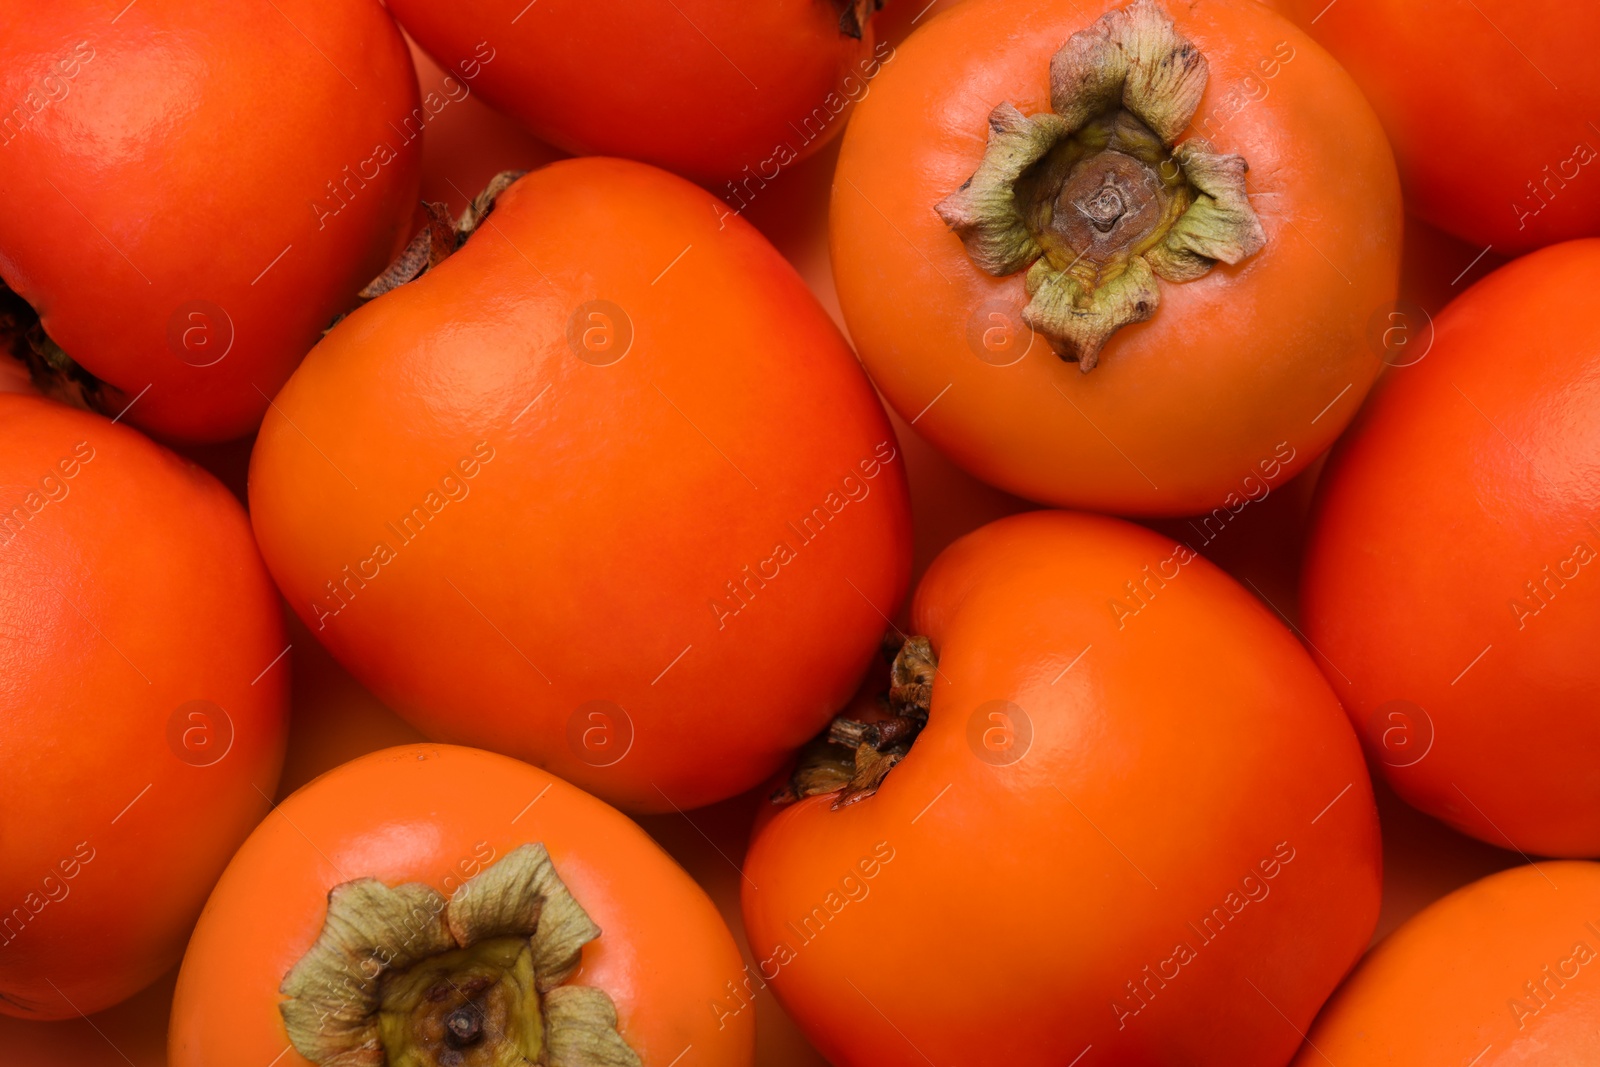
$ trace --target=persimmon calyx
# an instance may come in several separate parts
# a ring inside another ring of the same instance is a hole
[[[427,222],[395,260],[381,274],[366,285],[357,295],[362,302],[370,301],[419,277],[428,270],[436,267],[462,246],[492,212],[497,197],[524,175],[526,171],[508,170],[497,173],[457,219],[451,220],[445,203],[423,201]]]
[[[865,28],[872,14],[882,9],[885,0],[835,0],[842,8],[839,21],[840,32],[856,40],[862,39]]]
[[[1137,0],[1071,36],[1051,60],[1051,111],[1030,116],[1003,102],[990,113],[987,149],[974,175],[934,208],[979,268],[998,277],[1026,270],[1024,322],[1047,338],[1057,354],[1088,372],[1097,364],[1101,350],[1118,328],[1153,317],[1161,299],[1161,282],[1180,283],[1199,278],[1220,262],[1235,265],[1265,247],[1266,234],[1248,199],[1245,182],[1248,165],[1241,156],[1222,154],[1200,137],[1176,143],[1194,115],[1209,78],[1205,56],[1182,35],[1156,0]]]
[[[881,699],[885,715],[869,722],[838,716],[825,732],[803,749],[789,782],[770,799],[776,804],[787,804],[812,795],[837,794],[832,806],[834,811],[873,796],[889,773],[908,753],[927,721],[938,660],[927,637],[919,636],[902,640],[893,634],[885,640],[885,652],[892,656],[889,688]]]
[[[26,367],[33,386],[45,396],[81,410],[110,415],[126,404],[128,399],[121,391],[95,377],[73,360],[45,331],[39,315],[23,298],[12,290],[0,278],[0,358],[13,357]]]
[[[448,898],[421,882],[391,887],[372,877],[345,882],[330,891],[327,916],[318,940],[282,980],[280,1010],[290,1042],[304,1058],[323,1067],[520,1067],[526,1063],[558,1067],[642,1067],[642,1061],[620,1036],[614,1003],[602,989],[565,983],[579,965],[582,948],[601,933],[565,886],[541,843],[518,847],[462,885]]]

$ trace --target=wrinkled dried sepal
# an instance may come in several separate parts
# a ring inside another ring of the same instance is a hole
[[[780,805],[815,795],[836,794],[832,807],[836,810],[873,796],[891,770],[908,754],[927,722],[933,682],[937,671],[937,657],[928,638],[920,635],[906,639],[895,633],[884,638],[883,651],[891,657],[889,690],[882,696],[880,710],[888,715],[863,722],[842,714],[833,720],[826,731],[803,749],[788,783],[773,794],[770,802]]]
[[[1206,141],[1196,138],[1188,141],[1174,150],[1173,156],[1189,183],[1201,194],[1169,231],[1165,244],[1175,252],[1185,252],[1213,261],[1235,264],[1261,250],[1266,242],[1266,231],[1249,201],[1246,185],[1247,163],[1241,155],[1219,153]]]
[[[550,1067],[642,1067],[642,1060],[617,1031],[618,1018],[611,998],[604,991],[584,986],[563,986],[551,990],[544,996],[544,1006],[548,1022],[546,1061]]]
[[[458,246],[477,229],[490,214],[499,196],[528,172],[520,170],[506,170],[497,173],[462,213],[455,225],[458,236]]]
[[[992,275],[1001,276],[1020,270],[1040,254],[1041,249],[1027,229],[1015,192],[1016,181],[1068,132],[1059,117],[1047,114],[1028,118],[1009,103],[1002,103],[989,114],[989,138],[983,159],[975,172],[957,191],[934,207],[943,221],[960,237],[973,263]]]
[[[831,794],[847,786],[855,775],[855,761],[853,751],[831,743],[825,737],[815,739],[802,749],[788,781],[770,797],[771,802],[776,805],[790,804],[810,796]]]
[[[837,810],[854,804],[875,794],[892,769],[900,762],[909,751],[909,746],[901,746],[886,752],[880,752],[871,745],[863,744],[857,747],[855,758],[855,773],[850,782],[837,794],[831,808]]]
[[[927,637],[916,636],[908,639],[900,648],[891,664],[890,685],[888,696],[890,706],[896,714],[926,719],[931,700],[931,690],[937,671],[937,658]]]
[[[464,884],[451,900],[448,916],[451,929],[463,946],[481,939],[522,933],[532,937],[535,967],[541,993],[563,982],[579,964],[582,948],[602,933],[562,882],[543,844],[524,844]]]
[[[1127,8],[1108,12],[1088,28],[1072,35],[1051,60],[1051,106],[1074,130],[1119,103],[1140,118],[1170,146],[1189,124],[1207,85],[1209,67],[1203,55],[1179,31],[1156,0],[1138,0]]]
[[[438,266],[465,243],[492,211],[497,197],[528,172],[510,170],[497,173],[455,221],[450,219],[445,204],[427,201],[422,204],[428,221],[384,272],[359,291],[358,298],[363,304],[417,279],[429,270]],[[330,330],[346,316],[340,314],[328,325]]]
[[[525,843],[465,883],[448,900],[426,884],[414,883],[391,887],[371,877],[344,883],[330,891],[327,917],[317,941],[282,981],[280,1010],[293,1048],[320,1067],[417,1067],[434,1062],[427,1050],[440,1032],[440,1014],[456,1010],[437,995],[466,988],[481,1000],[492,996],[499,1021],[493,1024],[495,1064],[566,1062],[570,1067],[607,1067],[639,1063],[592,1033],[596,1019],[616,1019],[606,993],[592,989],[570,1003],[589,1006],[571,1015],[577,1030],[564,1061],[546,1059],[543,1050],[548,1000],[580,964],[582,948],[601,933],[566,887],[543,845]],[[604,999],[603,1012],[593,1006]]]
[[[457,243],[456,229],[443,203],[425,202],[423,206],[429,221],[414,237],[407,247],[380,276],[371,282],[358,293],[359,300],[369,301],[413,280],[427,270],[437,266],[455,250]]]
[[[1084,374],[1093,369],[1106,342],[1120,327],[1149,319],[1155,313],[1161,294],[1154,274],[1142,258],[1134,257],[1121,274],[1090,292],[1068,273],[1057,271],[1042,259],[1028,275],[1027,286],[1031,301],[1023,310],[1023,321],[1037,332],[1045,335],[1063,358],[1077,361]]]
[[[382,976],[390,969],[407,967],[419,960],[456,947],[444,922],[445,899],[426,885],[410,884],[392,888],[375,879],[365,878],[337,885],[329,894],[328,913],[316,944],[285,976],[279,991],[289,998],[279,1005],[290,1041],[302,1056],[325,1067],[350,1067],[383,1062],[376,1022]]]

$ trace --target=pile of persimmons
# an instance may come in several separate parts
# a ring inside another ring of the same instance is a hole
[[[1600,7],[1563,0],[709,0],[0,0],[0,1063],[22,1067],[1318,1067],[1600,1064],[1600,277]]]

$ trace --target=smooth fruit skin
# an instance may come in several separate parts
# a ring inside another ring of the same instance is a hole
[[[912,629],[930,637],[940,658],[928,726],[876,795],[836,812],[825,795],[782,809],[758,830],[746,862],[743,909],[759,973],[825,1056],[842,1067],[892,1067],[927,1063],[1062,1065],[1085,1053],[1082,1063],[1283,1065],[1318,1008],[1365,946],[1377,919],[1381,865],[1375,807],[1359,749],[1327,685],[1291,634],[1240,586],[1180,545],[1118,520],[1073,513],[1037,512],[1000,520],[956,542],[934,562],[913,600]],[[1216,907],[1228,918],[1208,941],[1200,928]],[[1194,953],[1185,964],[1174,960],[1179,943]],[[1015,704],[996,720],[996,700]]]
[[[1322,481],[1305,558],[1301,599],[1306,637],[1385,776],[1407,801],[1468,834],[1534,855],[1600,855],[1600,716],[1600,673],[1591,648],[1600,619],[1600,583],[1590,574],[1600,540],[1592,519],[1600,505],[1600,327],[1588,311],[1600,262],[1600,240],[1557,245],[1512,262],[1451,303],[1436,320],[1436,343],[1421,363],[1397,369],[1330,462]]]
[[[1600,68],[1594,61],[1595,42],[1600,40],[1600,6],[1559,0],[1339,0],[1282,0],[1282,7],[1349,70],[1381,118],[1393,144],[1410,209],[1429,222],[1474,244],[1508,256],[1569,239],[1600,235],[1600,132],[1594,124],[1600,109]],[[1461,139],[1465,130],[1484,131],[1483,148],[1464,156]]]
[[[238,502],[209,475],[120,424],[38,398],[0,394],[0,678],[0,837],[5,853],[0,886],[0,1014],[58,1020],[98,1011],[134,993],[175,964],[204,896],[234,849],[267,808],[284,756],[288,685],[279,602]]]
[[[875,43],[870,19],[856,39],[840,29],[845,0],[677,0],[649,4],[631,0],[474,0],[391,0],[389,7],[406,30],[445,68],[488,53],[477,51],[480,41],[493,47],[473,84],[493,105],[518,119],[539,138],[577,155],[614,155],[650,162],[716,188],[756,195],[788,165],[819,148],[844,128],[850,106],[870,91],[869,83],[894,50]]]
[[[1124,514],[1187,516],[1221,505],[1281,451],[1296,457],[1282,471],[1292,477],[1334,441],[1381,367],[1367,325],[1395,298],[1402,219],[1393,162],[1380,127],[1349,78],[1315,43],[1261,4],[1166,4],[1179,30],[1206,55],[1211,76],[1190,130],[1248,161],[1251,201],[1267,232],[1267,247],[1236,267],[1220,265],[1194,282],[1165,285],[1153,320],[1119,330],[1090,374],[1060,359],[1022,324],[1023,274],[994,279],[974,265],[933,207],[970,177],[983,154],[989,111],[1007,100],[1027,115],[1049,110],[1048,69],[1054,52],[1116,3],[1063,4],[1053,0],[972,0],[931,19],[902,46],[852,120],[840,153],[830,225],[834,274],[847,327],[871,376],[896,410],[957,463],[983,480],[1034,501]]]
[[[848,700],[907,588],[911,529],[902,460],[886,415],[839,333],[790,267],[755,231],[690,183],[639,163],[591,158],[556,163],[517,182],[465,247],[436,270],[355,312],[318,345],[275,401],[252,456],[250,499],[256,534],[280,587],[313,632],[355,676],[431,738],[524,757],[631,811],[698,807],[747,789],[768,775]]]
[[[48,334],[81,366],[119,390],[128,421],[171,441],[223,441],[249,434],[294,365],[406,240],[418,193],[421,127],[429,117],[419,104],[415,76],[402,37],[377,0],[294,0],[201,7],[175,0],[141,0],[118,13],[118,5],[67,1],[10,6],[0,21],[0,276],[38,311]]]
[[[309,1062],[288,1045],[278,1008],[282,978],[315,941],[326,917],[328,890],[347,880],[371,876],[392,885],[423,881],[448,897],[471,875],[524,843],[544,843],[563,882],[604,933],[584,949],[583,963],[569,982],[603,988],[616,1003],[620,1033],[646,1064],[668,1064],[691,1046],[695,1062],[714,1067],[749,1067],[753,1062],[753,1013],[719,1026],[706,1004],[742,972],[740,954],[714,906],[697,885],[638,826],[609,806],[537,768],[486,752],[450,746],[414,745],[378,751],[329,772],[291,796],[251,835],[217,884],[189,946],[178,981],[169,1040],[169,1067],[195,1067],[277,1061],[278,1067],[301,1067]]]
[[[1577,1067],[1594,1062],[1600,1043],[1600,992],[1588,973],[1600,957],[1600,865],[1590,862],[1545,862],[1493,874],[1439,899],[1392,934],[1366,957],[1324,1009],[1292,1067],[1388,1067],[1405,1064],[1409,1067]]]

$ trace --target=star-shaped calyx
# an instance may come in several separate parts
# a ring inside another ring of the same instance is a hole
[[[332,888],[322,934],[283,979],[279,1009],[291,1044],[302,1057],[321,1067],[639,1067],[642,1059],[619,1035],[617,1013],[611,997],[601,989],[568,981],[579,966],[582,948],[601,933],[561,880],[543,844],[524,844],[468,880],[447,898],[425,883],[390,886],[374,878],[360,878]]]
[[[1176,142],[1188,126],[1208,82],[1207,59],[1181,34],[1156,0],[1136,0],[1070,37],[1049,65],[1052,111],[1027,117],[1007,102],[990,112],[988,146],[975,174],[935,208],[980,269],[999,277],[1027,269],[1025,323],[1047,338],[1057,353],[1089,372],[1117,328],[1151,318],[1160,302],[1161,282],[1181,283],[1203,276],[1219,261],[1234,265],[1263,248],[1267,237],[1245,191],[1246,160],[1221,152],[1199,137]]]

